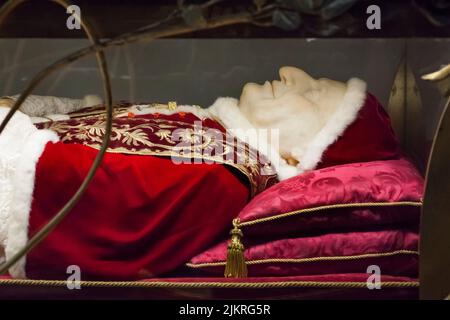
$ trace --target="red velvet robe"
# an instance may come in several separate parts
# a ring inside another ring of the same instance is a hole
[[[226,234],[235,218],[256,189],[270,185],[269,180],[276,175],[263,177],[259,173],[259,167],[231,166],[218,163],[210,164],[175,164],[170,157],[153,155],[167,153],[174,147],[165,140],[169,131],[183,126],[194,132],[193,122],[201,120],[192,114],[181,113],[170,116],[151,115],[116,119],[110,148],[88,189],[80,201],[55,230],[27,256],[26,275],[30,278],[64,279],[68,277],[66,270],[69,265],[76,265],[80,267],[83,279],[126,280],[155,277],[176,269]],[[63,142],[48,143],[36,167],[35,186],[29,221],[29,238],[39,230],[73,195],[86,175],[97,153],[98,141],[97,128],[103,128],[102,118],[87,118],[52,123],[49,128],[57,131]],[[210,119],[203,119],[202,125],[224,131],[224,127]],[[140,140],[126,140],[133,134],[139,134]],[[130,132],[129,128],[135,128],[142,131]]]
[[[229,228],[231,221],[246,203],[249,195],[248,187],[221,164],[176,165],[169,159],[160,157],[107,153],[103,163],[82,199],[59,226],[27,256],[26,277],[39,279],[43,278],[62,279],[67,278],[66,269],[69,265],[78,265],[81,269],[83,279],[125,280],[154,277],[174,269],[205,249]],[[37,166],[34,196],[30,217],[29,236],[33,235],[44,224],[66,203],[80,185],[97,153],[95,149],[77,144],[49,143],[39,161]]]

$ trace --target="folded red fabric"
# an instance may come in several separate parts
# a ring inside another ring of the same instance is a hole
[[[229,224],[246,203],[249,196],[249,188],[225,166],[218,164],[174,164],[169,158],[111,153],[107,153],[91,184],[80,201],[53,232],[27,256],[26,271],[27,277],[38,279],[67,279],[67,266],[74,265],[80,266],[82,279],[129,280],[155,277],[178,267],[206,248],[228,229]],[[86,175],[97,153],[95,149],[77,144],[49,143],[37,165],[35,187],[29,223],[29,233],[30,237],[46,223],[67,201],[74,193]]]
[[[264,191],[253,199],[238,215],[240,221],[239,225],[245,236],[271,236],[297,232],[303,233],[328,230],[358,230],[362,227],[372,227],[398,223],[410,223],[418,226],[424,186],[423,178],[411,162],[405,159],[354,163],[325,168],[308,172],[281,182]]]
[[[415,231],[407,230],[383,230],[381,231],[326,234],[318,236],[277,240],[260,243],[253,241],[247,241],[244,254],[248,269],[248,275],[252,277],[267,276],[289,276],[312,275],[344,273],[362,273],[367,272],[367,268],[372,265],[379,266],[382,275],[392,275],[416,277],[418,273],[418,235]],[[223,274],[227,257],[227,240],[194,257],[186,266],[217,275]]]

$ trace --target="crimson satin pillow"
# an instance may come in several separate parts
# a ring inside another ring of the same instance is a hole
[[[418,271],[418,234],[410,230],[382,230],[384,231],[359,232],[328,234],[318,236],[278,240],[259,243],[247,240],[247,248],[244,253],[249,277],[270,276],[290,276],[313,275],[343,273],[365,273],[370,265],[379,265],[382,275],[391,275],[417,277]],[[227,257],[227,240],[210,249],[194,257],[187,266],[193,269],[216,275],[223,275]]]
[[[243,230],[244,236],[259,235],[269,236],[297,232],[305,233],[314,231],[333,230],[355,230],[355,228],[370,227],[399,223],[409,223],[418,225],[424,187],[423,178],[412,163],[405,159],[399,159],[348,164],[325,168],[308,172],[283,181],[271,187],[252,199],[239,214],[239,228]]]

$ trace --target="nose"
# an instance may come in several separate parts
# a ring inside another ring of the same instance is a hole
[[[279,74],[281,81],[287,84],[288,85],[292,85],[293,83],[293,71],[292,73],[291,67],[281,67],[279,70]]]
[[[295,67],[285,66],[286,67],[281,67],[279,71],[280,79],[284,82],[289,85],[302,85],[300,86],[310,85],[313,80],[314,82],[314,79],[301,69]]]

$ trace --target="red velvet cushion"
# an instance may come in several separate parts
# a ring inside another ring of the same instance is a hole
[[[79,265],[82,279],[127,280],[155,277],[171,270],[183,264],[226,233],[231,221],[248,201],[249,189],[224,166],[219,164],[176,165],[168,158],[107,153],[90,186],[80,201],[55,230],[27,256],[26,272],[29,278],[67,279],[66,268],[71,265]],[[66,202],[74,193],[84,178],[97,153],[94,149],[82,145],[57,143],[48,144],[37,166],[35,187],[29,225],[30,236],[42,227]]]
[[[326,149],[317,167],[320,168],[349,163],[381,160],[394,159],[399,157],[399,144],[395,134],[392,128],[390,119],[383,107],[376,98],[372,94],[368,93],[364,105],[360,110],[356,119],[349,125],[338,139]]]
[[[413,165],[407,159],[400,159],[349,164],[325,168],[305,173],[278,183],[257,196],[240,212],[239,217],[242,230],[245,236],[252,235],[278,235],[293,232],[303,233],[313,231],[345,229],[353,231],[361,227],[369,227],[397,223],[407,223],[418,224],[424,185],[422,177]]]
[[[261,243],[246,241],[245,258],[247,262],[249,276],[253,277],[262,276],[290,276],[347,273],[365,273],[369,265],[376,265],[380,267],[382,274],[387,275],[417,276],[418,270],[418,236],[416,232],[405,230],[384,230],[382,231],[346,233],[331,234],[309,237],[277,240]],[[224,270],[227,252],[227,240],[192,258],[188,266],[197,269],[218,275],[223,274]]]

